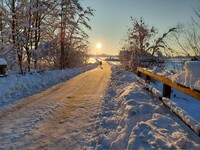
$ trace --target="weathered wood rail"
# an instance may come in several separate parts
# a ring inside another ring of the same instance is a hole
[[[141,68],[137,68],[137,73],[138,77],[141,77],[141,74],[144,74],[146,76],[145,80],[150,80],[150,78],[153,78],[163,83],[163,97],[165,97],[170,98],[171,92],[171,88],[174,88],[186,94],[199,100],[200,100],[200,91],[196,90],[191,90],[190,88],[186,87],[183,86],[172,82],[171,80],[162,76],[163,75],[156,74],[145,69]]]

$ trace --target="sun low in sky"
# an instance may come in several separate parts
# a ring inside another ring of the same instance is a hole
[[[97,49],[101,49],[102,48],[102,44],[101,43],[97,43],[96,46]]]
[[[81,2],[85,8],[89,6],[96,11],[94,17],[91,17],[91,21],[90,24],[92,28],[92,32],[89,33],[90,37],[89,42],[90,40],[91,46],[91,53],[95,54],[97,49],[97,42],[103,42],[103,49],[101,48],[102,53],[118,55],[122,47],[120,43],[121,43],[125,36],[127,32],[127,27],[131,27],[131,21],[130,16],[137,19],[142,17],[147,25],[151,26],[155,26],[158,30],[161,37],[163,33],[167,32],[169,28],[176,26],[178,23],[185,24],[190,21],[194,14],[194,9],[200,5],[200,0],[124,0],[126,1],[120,0],[86,0]],[[98,44],[98,47],[100,47],[100,44]]]

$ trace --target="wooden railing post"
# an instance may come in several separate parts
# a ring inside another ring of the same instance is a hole
[[[137,71],[137,76],[140,77],[141,77],[141,72],[139,71]]]
[[[171,92],[171,87],[166,84],[163,83],[163,97],[165,97],[170,98]]]
[[[148,75],[146,75],[145,79],[146,83],[150,83],[151,77]]]

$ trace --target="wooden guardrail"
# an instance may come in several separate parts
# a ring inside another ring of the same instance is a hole
[[[184,118],[184,112],[183,114],[179,114],[179,112],[175,109],[171,108],[170,104],[168,104],[166,100],[169,98],[170,98],[171,90],[171,88],[174,88],[180,91],[197,99],[200,100],[200,91],[195,90],[191,90],[190,88],[174,83],[169,79],[162,76],[163,75],[156,74],[152,72],[142,68],[137,68],[137,74],[140,79],[142,74],[145,75],[145,82],[147,82],[148,84],[152,77],[153,78],[163,83],[163,92],[157,95],[154,93],[155,95],[159,97],[159,98],[166,107],[168,108],[181,120],[192,130],[200,137],[200,127],[199,122],[195,120],[192,118]],[[138,80],[138,81],[143,83],[143,81],[139,79]]]
[[[183,86],[172,82],[171,80],[162,76],[163,75],[156,74],[145,69],[141,68],[137,68],[137,73],[138,77],[141,77],[141,74],[144,74],[146,76],[145,80],[150,80],[151,77],[163,83],[163,97],[165,97],[170,98],[171,92],[171,88],[174,88],[180,91],[197,99],[200,100],[200,91],[196,90],[191,90],[190,88],[186,87]]]

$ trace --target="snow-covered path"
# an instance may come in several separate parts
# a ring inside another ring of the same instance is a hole
[[[108,82],[110,78],[111,70],[108,64],[104,63],[102,68],[97,68],[90,71],[84,73],[70,80],[53,87],[45,91],[30,97],[15,104],[10,106],[4,110],[0,114],[0,149],[8,149],[12,148],[17,149],[40,149],[44,148],[57,149],[79,149],[83,147],[88,143],[86,134],[93,124],[95,124],[93,116],[99,113],[101,104]]]
[[[183,123],[170,111],[164,107],[160,101],[144,88],[145,87],[137,82],[134,74],[123,70],[118,65],[112,67],[112,72],[109,65],[104,62],[103,69],[97,68],[89,71],[40,93],[0,110],[0,149],[74,149],[87,149],[105,150],[109,149],[113,150],[138,149],[200,149],[200,138]],[[108,85],[109,80],[110,84]]]

